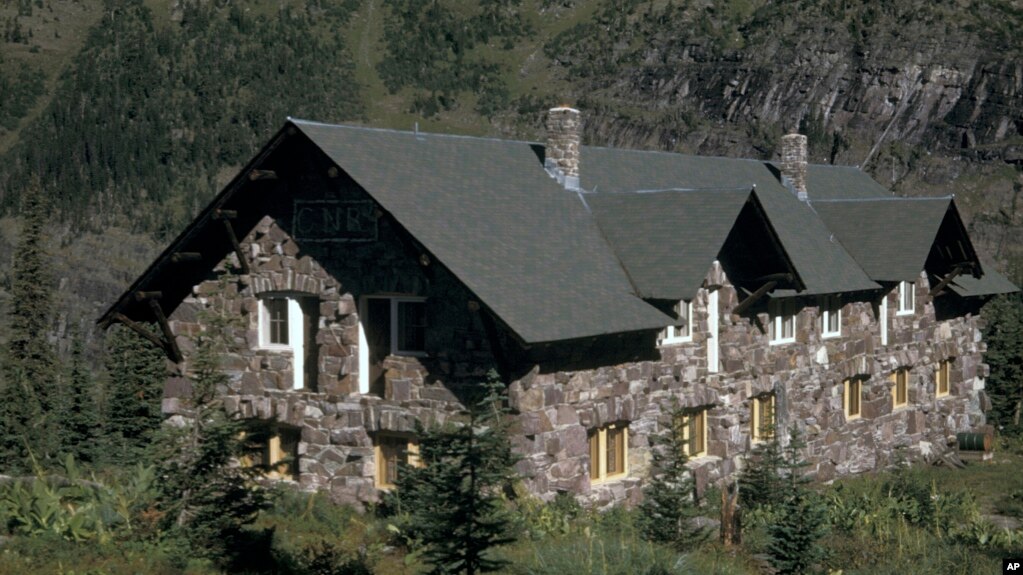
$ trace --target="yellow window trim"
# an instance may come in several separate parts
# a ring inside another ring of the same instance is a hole
[[[616,480],[628,476],[629,469],[628,460],[628,423],[615,423],[598,428],[590,433],[589,440],[590,444],[591,470],[590,474],[591,484],[595,485]],[[611,474],[607,474],[607,443],[609,430],[622,430],[622,470]],[[593,459],[593,455],[597,456],[596,467]]]
[[[708,455],[708,435],[707,414],[710,409],[705,407],[697,410],[692,411],[683,415],[681,423],[683,442],[683,451],[688,458],[693,459]],[[695,452],[690,452],[690,445],[692,438],[691,425],[693,422],[693,418],[697,418],[696,425],[702,436],[700,440],[701,449]]]
[[[950,382],[952,359],[947,359],[939,362],[939,366],[936,372],[936,381],[935,394],[937,398],[942,398],[950,395]]]
[[[417,440],[410,434],[383,432],[376,435],[374,441],[375,485],[377,489],[386,490],[393,489],[395,484],[387,480],[387,464],[384,453],[383,444],[389,441],[397,443],[403,441],[405,442],[405,453],[407,457],[407,465],[415,467],[422,467],[423,463],[419,457],[419,446]]]
[[[909,374],[910,370],[907,368],[899,368],[893,372],[889,377],[892,386],[891,390],[892,396],[892,404],[893,410],[906,407],[908,404],[908,388]],[[899,401],[900,387],[901,387],[902,402]]]
[[[862,417],[862,386],[863,380],[856,378],[849,378],[843,381],[843,412],[847,421],[858,419]],[[855,413],[851,412],[852,407],[851,403],[852,393],[854,386],[856,399],[855,404]]]
[[[768,425],[774,427],[776,423],[776,397],[774,393],[770,393],[751,398],[751,439],[753,443],[758,443],[772,438],[772,434],[770,430],[765,430],[763,426]],[[762,420],[761,414],[764,410],[766,403],[766,410],[769,415],[770,421],[765,424]]]

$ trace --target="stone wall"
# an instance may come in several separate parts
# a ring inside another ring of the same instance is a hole
[[[325,176],[287,181],[260,208],[270,213],[239,235],[251,267],[249,276],[232,276],[233,254],[212,271],[170,315],[171,325],[186,358],[179,368],[187,374],[193,336],[201,331],[204,310],[224,311],[240,322],[227,334],[233,348],[222,364],[231,381],[224,393],[227,407],[243,416],[300,429],[298,481],[305,488],[328,488],[337,500],[355,504],[376,500],[373,440],[378,431],[413,432],[417,421],[425,425],[446,420],[459,410],[461,394],[503,355],[510,381],[509,400],[517,415],[514,447],[524,456],[518,467],[529,489],[544,498],[566,490],[597,506],[636,501],[650,462],[649,437],[662,431],[666,410],[675,400],[685,407],[708,407],[708,454],[690,462],[700,487],[737,472],[750,448],[750,398],[766,392],[776,393],[779,429],[795,425],[803,431],[814,473],[822,480],[878,468],[891,462],[898,447],[912,455],[943,447],[948,436],[982,423],[984,363],[977,316],[968,315],[937,321],[924,274],[917,283],[917,312],[910,316],[896,315],[896,292],[889,292],[889,346],[880,345],[879,300],[861,299],[843,302],[841,337],[822,338],[816,299],[803,298],[794,343],[770,345],[766,328],[771,323],[764,302],[743,318],[729,313],[739,300],[720,264],[710,267],[704,286],[719,286],[720,372],[707,371],[707,289],[701,289],[694,303],[692,342],[655,347],[651,336],[565,343],[546,360],[542,352],[525,353],[497,323],[490,326],[472,294],[438,262],[430,262],[390,217],[377,210],[375,239],[359,245],[295,240],[293,207],[296,197],[367,199],[350,179]],[[379,395],[358,393],[359,297],[380,293],[409,294],[428,298],[427,358],[391,356],[384,362],[386,385]],[[316,335],[318,378],[311,389],[290,390],[292,362],[288,352],[259,348],[258,297],[273,292],[298,293],[319,302]],[[628,477],[591,486],[587,432],[609,423],[629,423]],[[856,376],[864,378],[862,418],[846,421],[842,400],[843,380]],[[907,406],[892,412],[890,373],[900,367],[912,368]],[[187,379],[174,378],[164,403],[166,413],[186,413]],[[950,396],[935,399],[935,371],[939,361],[954,357]],[[645,348],[646,359],[624,361],[598,351],[624,345]],[[302,173],[328,173],[322,166],[298,166]]]

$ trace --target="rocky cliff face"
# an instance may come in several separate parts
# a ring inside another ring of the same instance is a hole
[[[886,3],[802,0],[779,6],[768,3],[719,3],[717,8],[699,2],[614,8],[610,2],[589,21],[554,37],[545,50],[575,89],[581,108],[591,111],[585,132],[592,143],[774,159],[780,134],[796,128],[810,137],[811,161],[862,166],[898,195],[957,194],[983,245],[1002,259],[1019,257],[1014,245],[1023,237],[1014,199],[1023,181],[1023,65],[1014,31],[1023,20],[1023,4],[986,2]]]

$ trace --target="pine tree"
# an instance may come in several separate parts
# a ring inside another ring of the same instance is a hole
[[[809,465],[801,456],[805,445],[798,429],[794,425],[790,431],[790,440],[783,453],[782,466],[784,489],[777,507],[778,517],[767,529],[771,539],[768,545],[768,554],[772,565],[780,574],[800,574],[809,572],[824,556],[825,552],[819,541],[828,531],[827,508],[818,495],[808,487],[809,480],[802,471]]]
[[[164,426],[150,451],[158,467],[159,487],[158,508],[163,518],[163,527],[166,533],[186,543],[192,555],[208,558],[230,568],[244,558],[250,546],[259,536],[247,529],[255,519],[259,511],[268,507],[271,501],[267,490],[254,481],[256,469],[239,466],[235,462],[246,452],[243,422],[225,412],[216,390],[226,384],[226,375],[219,370],[221,358],[227,347],[223,337],[224,317],[204,313],[207,332],[197,339],[192,373],[193,387],[189,402],[190,418],[182,427]]]
[[[431,574],[463,573],[470,575],[498,570],[507,562],[492,557],[489,552],[492,548],[514,541],[511,518],[499,494],[514,478],[513,466],[517,458],[511,451],[501,405],[501,384],[492,370],[478,399],[470,401],[462,424],[449,423],[420,431],[420,454],[424,467],[404,467],[397,481],[398,496],[405,508],[411,510],[411,523],[416,526],[426,548],[424,555],[433,568]]]
[[[756,444],[746,462],[739,478],[739,492],[743,505],[749,508],[754,508],[776,504],[780,499],[785,489],[781,476],[781,471],[784,465],[782,450],[778,437],[772,426],[764,432],[770,439]]]
[[[109,444],[106,450],[112,463],[127,463],[136,461],[162,422],[161,403],[164,386],[167,375],[163,352],[149,341],[124,326],[115,326],[108,335],[105,365],[108,376],[105,412],[105,440]]]
[[[691,472],[686,466],[685,441],[681,426],[683,411],[676,405],[669,413],[666,423],[667,433],[659,437],[651,437],[654,442],[652,452],[653,458],[651,476],[643,490],[644,499],[640,506],[640,527],[644,537],[649,540],[670,545],[679,550],[685,550],[704,540],[709,535],[705,528],[694,526],[690,521],[699,514],[696,503],[695,485]]]
[[[53,293],[49,259],[46,249],[45,227],[48,215],[47,206],[38,178],[33,178],[24,197],[23,226],[14,256],[9,315],[9,339],[4,360],[2,400],[4,405],[0,414],[0,454],[10,470],[32,469],[32,458],[41,463],[55,454],[58,442],[56,430],[57,375],[54,352],[47,339],[52,315]]]
[[[983,316],[987,321],[984,331],[984,340],[987,344],[987,361],[991,370],[985,384],[986,391],[991,400],[992,408],[988,414],[991,422],[999,426],[1003,433],[1015,435],[1023,434],[1023,301],[1018,293],[999,296],[990,301],[983,310]]]
[[[99,407],[95,395],[94,383],[84,359],[83,346],[80,334],[74,333],[72,339],[71,362],[68,387],[62,402],[60,435],[62,451],[73,456],[76,460],[86,463],[95,463],[100,452],[98,442],[100,431]]]

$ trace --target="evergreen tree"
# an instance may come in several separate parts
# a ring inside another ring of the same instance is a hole
[[[809,480],[802,471],[809,464],[801,457],[805,444],[798,429],[794,425],[790,431],[790,440],[783,453],[782,466],[784,490],[776,507],[778,518],[767,528],[771,539],[768,545],[768,552],[771,564],[781,574],[800,574],[809,572],[824,556],[824,550],[819,541],[828,531],[827,508],[818,495],[808,487]]]
[[[100,431],[99,407],[95,395],[94,383],[83,356],[83,344],[80,334],[76,333],[73,336],[69,384],[62,402],[60,435],[62,451],[72,455],[80,462],[95,463],[100,452],[98,442]]]
[[[706,529],[692,525],[691,520],[698,515],[695,487],[691,472],[686,466],[685,441],[681,424],[683,420],[683,411],[676,405],[670,412],[666,423],[667,431],[663,436],[653,438],[653,465],[650,479],[643,490],[644,499],[640,506],[640,527],[644,537],[649,540],[670,545],[679,550],[685,550],[705,539],[708,534]]]
[[[33,178],[24,198],[23,225],[14,256],[9,315],[9,335],[3,372],[2,412],[0,419],[0,452],[9,469],[22,470],[31,468],[31,457],[41,462],[55,454],[58,440],[56,430],[57,373],[54,352],[47,338],[53,306],[53,288],[46,245],[45,223],[49,212],[38,178]]]
[[[739,477],[739,491],[741,500],[744,506],[751,508],[774,505],[779,502],[785,488],[781,475],[781,471],[784,465],[781,446],[772,425],[764,434],[771,438],[755,445],[750,456],[746,458],[745,465]]]
[[[137,460],[150,440],[153,432],[159,428],[162,421],[161,404],[164,385],[167,375],[163,352],[149,341],[124,326],[114,326],[108,335],[105,365],[108,375],[104,431],[109,448],[107,452],[112,463],[129,463]]]
[[[424,467],[404,467],[397,481],[397,493],[402,505],[411,512],[411,520],[426,547],[424,555],[433,568],[431,574],[463,573],[470,575],[498,570],[507,562],[491,557],[489,552],[492,548],[515,541],[511,534],[512,520],[501,499],[501,490],[512,481],[516,456],[512,453],[501,406],[501,384],[492,370],[477,399],[469,401],[462,424],[449,423],[420,431],[420,454]]]
[[[987,344],[987,361],[990,366],[990,374],[985,383],[986,391],[991,400],[992,407],[988,415],[991,422],[1000,427],[1003,433],[1015,435],[1023,434],[1023,301],[1018,293],[998,296],[990,301],[982,312],[987,322],[984,331],[984,340]]]
[[[190,419],[181,427],[164,426],[152,448],[152,453],[158,468],[159,485],[158,508],[162,514],[164,531],[173,538],[185,542],[191,554],[216,561],[226,567],[232,567],[245,557],[256,535],[247,529],[259,512],[271,504],[267,490],[254,481],[255,469],[240,466],[235,463],[245,453],[244,426],[240,420],[227,414],[217,393],[218,387],[226,386],[226,377],[219,369],[221,358],[226,349],[223,333],[225,322],[222,317],[206,314],[207,332],[198,337],[192,374],[193,386],[190,402]]]

